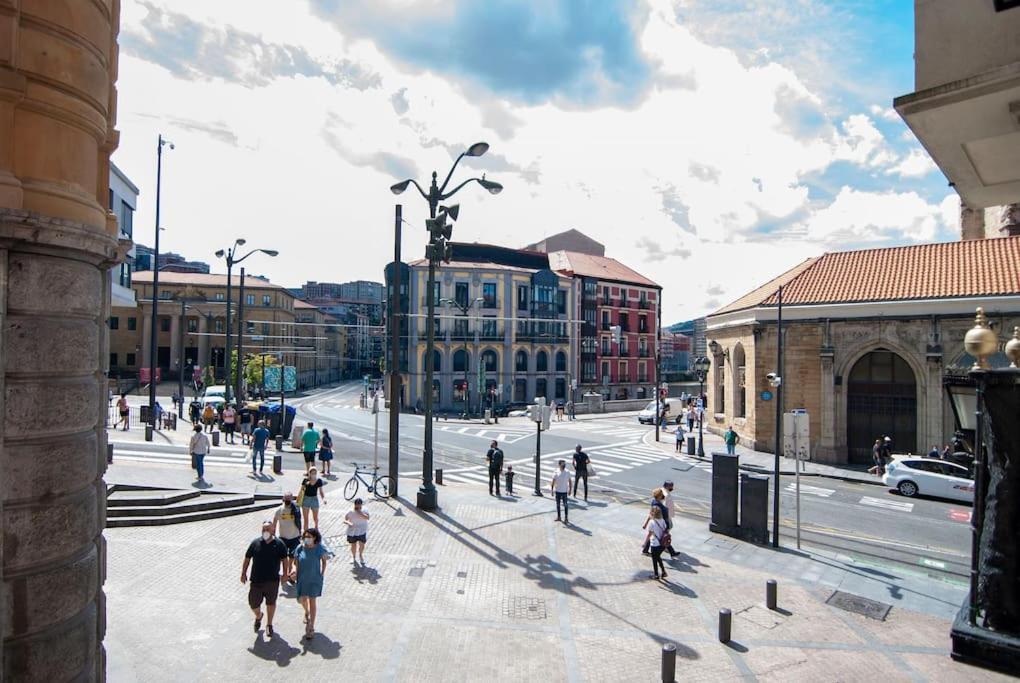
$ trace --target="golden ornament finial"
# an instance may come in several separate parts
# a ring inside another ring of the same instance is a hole
[[[975,362],[971,370],[989,369],[987,359],[996,352],[998,345],[998,338],[994,331],[990,329],[983,308],[979,307],[976,312],[975,325],[965,335],[964,343],[966,351],[975,358]]]
[[[1016,368],[1020,367],[1020,327],[1014,327],[1013,336],[1006,344],[1004,349],[1005,355],[1011,360],[1010,367],[1012,368]]]

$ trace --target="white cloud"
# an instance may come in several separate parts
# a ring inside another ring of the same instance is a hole
[[[909,151],[896,165],[889,168],[884,172],[888,175],[897,175],[903,178],[921,178],[938,169],[930,157],[924,150],[915,148]]]
[[[890,122],[902,123],[902,119],[896,111],[890,107],[884,107],[874,104],[869,107],[870,113],[877,118],[880,118]]]
[[[808,239],[837,247],[862,242],[878,242],[895,239],[917,242],[933,240],[940,227],[948,227],[944,205],[931,205],[915,192],[861,192],[848,187],[843,187],[834,201],[828,206],[817,211],[804,222]]]

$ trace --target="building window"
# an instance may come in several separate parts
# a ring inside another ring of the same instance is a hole
[[[160,317],[160,332],[169,332],[171,327],[171,322],[170,318],[166,317]]]
[[[246,294],[245,301],[246,305],[253,306],[255,305],[255,295],[253,294]]]
[[[466,308],[468,304],[469,287],[468,283],[458,282],[455,285],[455,296],[454,298],[457,305]]]
[[[127,317],[127,329],[130,331],[136,331],[137,327],[137,318],[133,317]]]
[[[528,372],[528,355],[526,351],[522,350],[518,350],[515,356],[515,370],[518,372]]]
[[[246,333],[251,334],[255,333],[255,323],[252,321],[246,321]]]
[[[497,308],[496,289],[496,283],[483,283],[483,306],[487,308]]]
[[[607,305],[611,305],[610,290],[608,286],[603,286],[603,304],[609,306]]]
[[[638,320],[639,326],[638,333],[648,333],[647,319],[645,315],[641,315]]]
[[[438,336],[442,331],[441,322],[441,318],[436,317],[434,320],[434,334]]]
[[[495,351],[490,349],[483,352],[482,356],[484,363],[484,367],[485,371],[494,373],[498,372],[498,357]]]
[[[627,365],[625,361],[620,361],[618,369],[618,381],[623,383],[630,382],[630,378],[627,369]]]
[[[117,367],[118,363],[118,354],[114,352],[109,353],[109,368],[113,368]]]
[[[216,333],[222,333],[224,329],[224,320],[217,318],[215,321],[214,328]]]
[[[168,290],[163,290],[160,294],[160,299],[164,299],[164,300],[173,298],[172,297],[172,293]]]
[[[621,312],[619,315],[619,325],[622,332],[629,332],[629,318],[627,313]]]
[[[601,342],[601,353],[603,356],[607,356],[611,354],[610,342],[609,337],[602,337]]]
[[[564,378],[557,378],[555,381],[555,399],[564,399],[566,396],[566,383]]]
[[[224,301],[225,299],[225,294],[221,292],[217,292],[214,297],[216,301]]]
[[[136,365],[136,357],[134,353],[127,353],[125,362],[128,367],[132,367]]]
[[[627,290],[621,288],[620,293],[620,299],[619,304],[621,307],[625,307],[628,305],[627,296]]]
[[[495,318],[482,318],[482,326],[481,333],[483,337],[489,338],[493,338],[497,336],[497,324]]]
[[[272,297],[268,294],[264,294],[262,297],[262,305],[265,307],[270,307],[272,304]]]
[[[548,372],[548,354],[544,351],[539,351],[536,356],[536,372]]]
[[[604,383],[609,383],[610,379],[610,366],[608,362],[603,362],[601,368],[601,376]]]
[[[601,325],[602,330],[608,330],[610,327],[610,316],[609,311],[603,310],[601,313],[602,320]]]
[[[468,354],[462,349],[458,349],[453,356],[453,372],[464,372],[468,371]]]
[[[261,326],[262,328],[262,335],[269,335],[270,331],[270,324],[266,322],[263,322]]]
[[[518,285],[517,290],[517,311],[524,311],[528,310],[528,287],[524,285]]]
[[[190,317],[187,320],[187,331],[190,333],[197,333],[198,329],[198,319]]]
[[[544,378],[537,378],[535,386],[536,386],[535,393],[536,397],[547,397],[547,380]]]
[[[459,337],[465,337],[469,335],[468,322],[467,318],[457,318],[454,322],[454,336]]]
[[[555,359],[555,368],[556,372],[566,372],[566,354],[563,351],[557,352]]]
[[[111,330],[115,330],[119,329],[119,317],[113,316],[109,318],[109,327]]]
[[[567,304],[567,291],[562,289],[557,291],[557,310],[558,314],[566,314]]]

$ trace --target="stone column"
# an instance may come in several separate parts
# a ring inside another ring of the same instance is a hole
[[[835,423],[836,414],[834,360],[834,349],[830,346],[824,346],[820,353],[821,370],[820,375],[820,430],[819,439],[815,454],[820,462],[837,463],[835,444]]]
[[[120,260],[115,217],[107,211],[110,154],[118,142],[114,122],[119,1],[75,3],[64,0],[34,3],[0,0],[0,238],[0,520],[3,540],[0,601],[3,680],[102,680],[105,676],[105,599],[101,588],[105,577],[105,489],[101,477],[105,467],[106,360],[108,355],[109,269]]]
[[[960,217],[961,240],[968,240],[983,239],[985,236],[985,214],[983,209],[972,209],[965,204],[961,198]]]
[[[209,332],[209,318],[203,313],[198,315],[198,332],[200,333],[198,337],[198,357],[195,361],[195,364],[200,365],[203,369],[211,364],[210,351],[210,337],[205,334]]]

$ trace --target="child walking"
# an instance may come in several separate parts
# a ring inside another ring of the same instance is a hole
[[[509,495],[513,495],[513,483],[514,473],[512,465],[507,465],[505,476],[505,486],[506,490]]]

